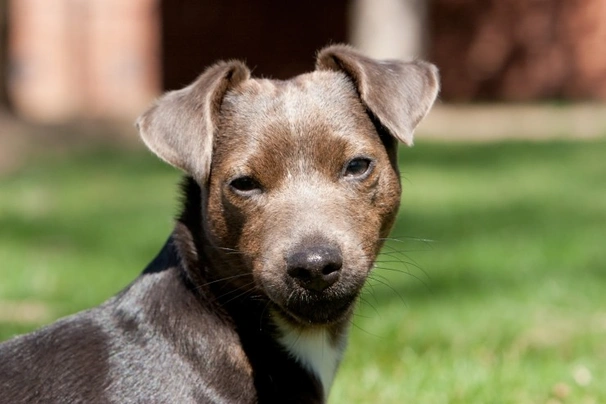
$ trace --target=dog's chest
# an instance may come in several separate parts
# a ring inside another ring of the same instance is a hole
[[[333,382],[338,365],[341,359],[345,344],[341,341],[334,341],[327,329],[318,329],[302,331],[300,329],[296,329],[281,321],[277,321],[279,333],[278,340],[285,350],[307,371],[316,376],[322,385],[325,397],[327,397]]]

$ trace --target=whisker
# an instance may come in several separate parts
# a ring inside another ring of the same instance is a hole
[[[264,308],[261,313],[259,320],[259,331],[262,331],[263,329],[263,321],[265,313],[268,309],[271,303],[272,302],[268,300]]]
[[[432,289],[429,284],[427,284],[424,280],[410,272],[402,270],[398,270],[393,268],[375,267],[375,269],[389,271],[396,272],[407,275],[420,282],[428,291],[432,292]]]
[[[383,255],[387,255],[395,257],[399,255],[401,255],[412,262],[413,263],[417,264],[415,260],[410,257],[407,253],[415,250],[402,250],[396,249],[390,246],[388,246],[392,249],[388,251],[381,251],[380,255],[379,256]]]
[[[246,289],[241,293],[240,293],[231,299],[223,303],[226,304],[238,298],[247,294],[248,293],[253,293],[254,289],[250,288],[252,289]],[[221,295],[217,296],[217,299],[221,299],[226,297],[234,293],[236,293],[242,291],[242,289],[233,289]],[[256,282],[252,281],[242,286],[242,288],[246,288],[252,285]]]
[[[379,240],[390,241],[402,243],[404,243],[410,240],[415,241],[417,241],[430,244],[436,242],[435,240],[431,239],[424,238],[412,236],[400,236],[396,237],[391,237],[379,238]],[[402,239],[406,239],[407,240],[402,240]]]
[[[378,259],[374,262],[377,263],[400,263],[404,265],[408,268],[408,266],[411,266],[421,271],[425,274],[428,279],[430,278],[429,276],[423,268],[418,264],[414,262],[406,261],[400,258],[396,257],[391,257],[389,258],[394,258],[394,260],[384,260]]]
[[[381,315],[380,313],[374,305],[362,296],[359,297],[359,298],[362,303],[369,305],[378,316],[381,317]],[[369,316],[363,316],[358,313],[359,316],[364,318],[372,318]]]
[[[223,282],[237,278],[247,276],[252,276],[252,274],[248,273],[241,273],[243,274],[232,275],[234,276],[229,276],[221,278],[208,282],[196,286],[197,289],[200,289],[206,286],[220,282]]]
[[[425,276],[427,280],[431,281],[431,278],[427,272],[413,259],[406,254],[401,252],[397,252],[405,257],[408,261],[398,257],[395,253],[386,253],[385,255],[389,256],[389,257],[398,260],[396,261],[404,265],[408,268],[408,266],[412,266],[420,270]],[[380,255],[375,262],[379,263],[383,262],[387,263],[388,261],[381,260]]]
[[[408,307],[408,305],[401,295],[395,288],[391,286],[386,278],[375,273],[376,274],[372,274],[369,278],[382,284],[391,289],[400,299],[405,306]],[[379,279],[382,278],[384,279]]]
[[[249,290],[245,290],[241,293],[237,295],[223,303],[224,304],[226,305],[233,301],[245,296],[249,294],[251,294],[255,291],[252,289],[247,289]]]
[[[369,331],[357,325],[353,320],[353,318],[349,320],[349,322],[352,326],[368,335],[379,339],[383,339],[380,335],[372,333]],[[359,315],[354,313],[354,316],[359,316]]]
[[[226,251],[238,252],[239,250],[233,248],[217,246],[211,246],[214,248]]]

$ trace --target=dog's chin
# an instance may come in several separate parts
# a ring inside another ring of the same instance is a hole
[[[287,304],[274,303],[283,317],[294,325],[306,327],[311,326],[328,326],[346,321],[349,317],[355,305],[357,293],[349,296],[335,297],[316,296],[307,292],[302,292],[295,298],[290,298]]]

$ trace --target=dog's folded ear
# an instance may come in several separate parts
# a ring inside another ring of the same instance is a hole
[[[213,141],[213,137],[222,101],[228,90],[250,77],[250,71],[242,62],[221,62],[209,68],[203,73],[189,86],[180,90],[169,92],[162,96],[152,107],[139,117],[136,123],[142,139],[149,149],[165,161],[189,174],[199,181],[206,181],[210,170]]]
[[[356,87],[362,102],[392,136],[410,146],[413,142],[413,131],[432,106],[437,96],[439,89],[439,78],[437,68],[432,64],[421,61],[406,62],[397,60],[375,60],[364,56],[347,45],[332,45],[320,51],[317,57],[316,70],[326,70],[341,71],[348,75]]]

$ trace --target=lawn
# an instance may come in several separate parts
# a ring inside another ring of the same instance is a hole
[[[606,141],[575,142],[469,144],[419,143],[401,152],[403,203],[392,241],[387,244],[361,300],[352,327],[349,347],[331,394],[331,403],[606,403]],[[175,190],[179,174],[146,153],[106,150],[33,160],[29,167],[0,178],[0,341],[67,314],[100,303],[131,281],[160,248],[171,228],[177,207]]]

